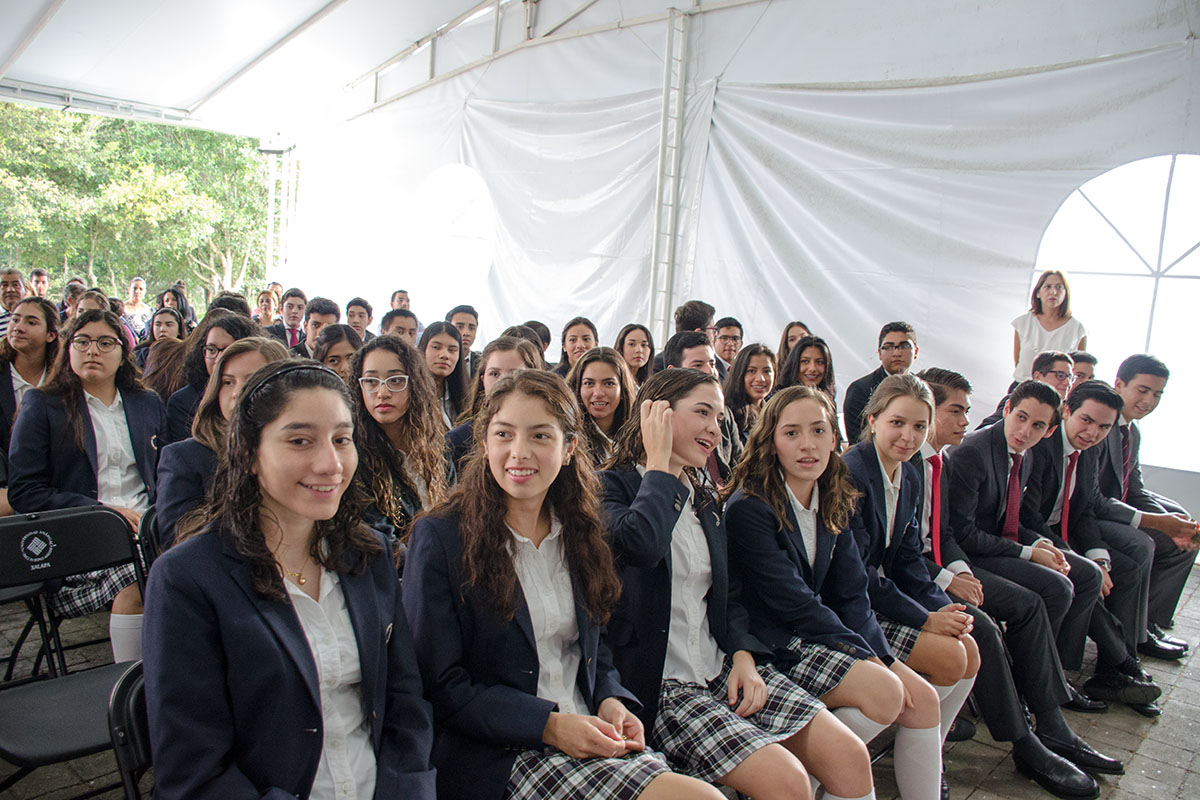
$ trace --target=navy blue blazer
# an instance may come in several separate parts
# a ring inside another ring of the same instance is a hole
[[[12,381],[12,364],[7,362],[0,365],[0,469],[4,470],[0,478],[0,486],[7,486],[7,455],[9,448],[13,420],[16,413],[16,403]]]
[[[1056,510],[1055,503],[1064,479],[1065,461],[1062,454],[1065,431],[1061,425],[1058,430],[1029,449],[1026,454],[1033,460],[1033,468],[1021,507],[1021,523],[1035,532],[1050,539],[1058,548],[1068,548],[1081,555],[1097,549],[1107,549],[1098,525],[1096,511],[1100,504],[1098,477],[1102,449],[1099,445],[1080,452],[1077,460],[1074,490],[1071,495],[1067,542],[1061,538],[1061,524],[1052,527],[1046,522]]]
[[[666,657],[671,607],[671,541],[673,529],[688,500],[688,487],[675,476],[659,471],[648,471],[644,479],[636,469],[602,471],[608,527],[623,585],[621,598],[608,628],[615,662],[624,682],[645,705],[640,715],[647,731],[653,730]],[[739,600],[740,587],[730,572],[726,532],[715,505],[704,503],[697,512],[708,543],[712,567],[712,586],[708,594],[707,616],[712,634],[724,654],[745,650],[764,660],[771,657],[773,651],[750,632],[750,618]]]
[[[539,665],[531,619],[519,583],[515,593],[515,617],[510,621],[501,621],[488,598],[476,587],[464,586],[462,545],[456,518],[429,515],[414,523],[404,566],[403,593],[421,670],[437,726],[432,762],[438,769],[438,796],[444,800],[456,798],[503,798],[516,756],[524,750],[543,748],[542,735],[555,703],[537,696]],[[592,714],[603,700],[615,696],[634,711],[639,707],[634,697],[621,686],[599,626],[592,623],[577,591],[575,604],[582,659],[576,683]]]
[[[874,610],[906,625],[921,628],[927,620],[929,613],[953,602],[930,578],[922,553],[919,518],[921,499],[919,490],[920,478],[913,463],[906,462],[899,464],[902,476],[891,540],[886,546],[886,502],[881,472],[874,442],[868,440],[855,445],[843,457],[858,489],[863,493],[850,526],[860,550],[866,571],[869,597]]]
[[[9,503],[20,513],[100,504],[98,498],[96,441],[86,400],[81,396],[79,406],[85,452],[80,452],[68,423],[62,397],[47,395],[37,388],[27,391],[13,430],[9,455]],[[154,392],[121,390],[121,396],[138,470],[144,482],[150,504],[155,503],[157,458],[161,435],[167,425],[161,399]]]
[[[450,460],[456,469],[460,471],[465,464],[465,460],[473,444],[473,421],[468,421],[451,429],[445,435],[446,446]]]
[[[818,515],[816,549],[808,558],[799,525],[790,503],[786,506],[787,528],[767,502],[738,488],[727,502],[725,518],[730,541],[729,552],[731,566],[743,589],[742,601],[749,615],[752,632],[773,650],[775,662],[785,665],[796,662],[796,654],[786,647],[793,635],[860,658],[889,655],[889,648],[868,599],[866,574],[853,535],[830,534]]]
[[[167,419],[166,436],[163,446],[190,438],[192,421],[204,391],[204,386],[197,387],[191,384],[187,384],[169,396],[166,408]]]
[[[158,496],[156,504],[156,516],[160,549],[165,550],[173,544],[175,537],[175,527],[181,517],[202,503],[213,480],[217,465],[217,456],[210,448],[191,438],[165,446],[162,450],[158,467]]]
[[[157,799],[224,800],[308,797],[317,768],[324,739],[317,668],[303,629],[291,603],[265,599],[253,589],[250,568],[227,535],[209,531],[178,544],[156,560],[150,574],[145,601],[143,654]],[[340,573],[339,580],[357,641],[362,675],[361,692],[377,763],[376,799],[435,798],[435,775],[428,761],[433,730],[428,704],[421,698],[421,684],[389,546],[360,574]]]

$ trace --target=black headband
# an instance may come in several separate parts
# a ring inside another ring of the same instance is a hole
[[[266,386],[277,379],[287,374],[304,370],[311,370],[323,372],[343,383],[341,376],[335,371],[328,367],[310,360],[298,360],[290,363],[269,375],[250,391],[243,402],[246,406],[251,402],[255,395]]]

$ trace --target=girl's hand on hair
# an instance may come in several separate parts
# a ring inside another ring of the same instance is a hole
[[[733,663],[728,680],[728,702],[731,707],[736,706],[735,713],[741,717],[748,717],[759,711],[766,704],[767,694],[765,683],[758,672],[752,655],[747,651],[739,651],[733,654]],[[739,689],[742,698],[739,704]]]
[[[668,401],[662,400],[654,401],[644,400],[640,408],[641,434],[646,455],[646,469],[670,472],[669,466],[672,452],[673,440],[672,418],[673,412]]]
[[[135,533],[138,531],[142,514],[130,508],[115,506],[108,506],[118,513],[128,522]]]
[[[597,716],[601,719],[612,724],[624,739],[627,751],[634,752],[639,752],[645,749],[645,741],[644,726],[638,717],[627,709],[621,701],[613,696],[601,702],[598,708]]]
[[[937,612],[931,612],[922,628],[923,631],[960,638],[970,633],[973,627],[973,618],[965,612],[965,605],[954,603],[945,606]]]
[[[602,757],[607,758],[620,757],[626,753],[627,744],[620,731],[612,724],[597,716],[551,712],[542,736],[542,742],[574,758]]]

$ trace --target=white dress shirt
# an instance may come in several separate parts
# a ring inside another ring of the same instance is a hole
[[[706,685],[708,681],[718,676],[723,668],[724,656],[712,635],[708,618],[708,594],[712,585],[712,564],[707,539],[699,519],[692,509],[692,490],[688,485],[688,496],[671,535],[671,613],[663,678]],[[645,469],[639,465],[638,470],[644,477]]]
[[[903,471],[901,463],[896,465],[894,477],[889,477],[879,457],[878,449],[876,449],[877,460],[883,481],[886,514],[885,537],[885,551],[890,545],[893,537],[895,520]],[[877,569],[880,575],[884,576],[884,567],[882,561]]]
[[[118,391],[112,404],[107,406],[99,399],[84,391],[95,439],[97,462],[97,499],[104,505],[123,507],[142,513],[149,509],[150,505],[145,483],[139,471],[120,392]]]
[[[562,526],[558,519],[552,518],[550,533],[539,546],[509,527],[514,539],[512,552],[515,571],[527,605],[534,635],[539,667],[537,696],[556,703],[558,712],[588,714],[588,708],[577,681],[582,655],[572,584],[561,536]]]
[[[14,362],[10,367],[15,403],[14,414],[20,410],[23,400],[29,389],[40,387],[45,380],[47,371],[45,368],[36,383],[30,383],[23,378],[18,371]]]
[[[920,518],[923,553],[931,553],[932,549],[931,520],[932,510],[932,474],[933,466],[929,459],[938,454],[927,440],[921,445],[922,467],[924,475],[921,514]],[[946,590],[955,575],[963,572],[973,574],[968,564],[961,560],[957,560],[941,568],[933,580],[941,589]],[[949,499],[944,496],[940,499],[944,505]]]
[[[357,642],[337,573],[322,568],[320,574],[321,586],[316,601],[288,578],[284,583],[309,645],[317,671],[323,728],[322,749],[309,800],[370,800],[375,796],[376,762],[361,692],[361,669]]]
[[[805,508],[792,491],[785,479],[784,484],[791,507],[796,517],[805,551],[803,555],[810,566],[814,563],[817,545],[817,522],[819,510],[819,487],[814,482],[810,500],[810,508]]]

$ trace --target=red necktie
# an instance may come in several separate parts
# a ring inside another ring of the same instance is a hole
[[[1128,425],[1121,425],[1119,428],[1121,441],[1122,457],[1122,503],[1126,500],[1129,487],[1129,479],[1131,471],[1131,433]]]
[[[943,565],[941,553],[940,518],[941,505],[940,488],[940,478],[943,466],[942,455],[938,453],[930,457],[929,461],[932,467],[931,482],[931,510],[930,531],[934,561],[939,567]]]
[[[1063,483],[1063,497],[1061,515],[1061,531],[1063,540],[1069,544],[1068,529],[1070,506],[1071,484],[1072,478],[1074,474],[1079,455],[1079,451],[1075,451],[1069,455]]]
[[[1021,500],[1020,469],[1024,454],[1013,454],[1007,489],[1007,496],[1004,525],[1002,531],[1003,537],[1015,542],[1019,539],[1017,535]]]
[[[297,329],[291,328],[287,328],[288,335],[289,341],[289,347],[295,347],[298,343],[298,334]]]
[[[710,452],[706,465],[706,469],[715,486],[723,489],[724,483],[721,479],[719,465],[716,450]]]

